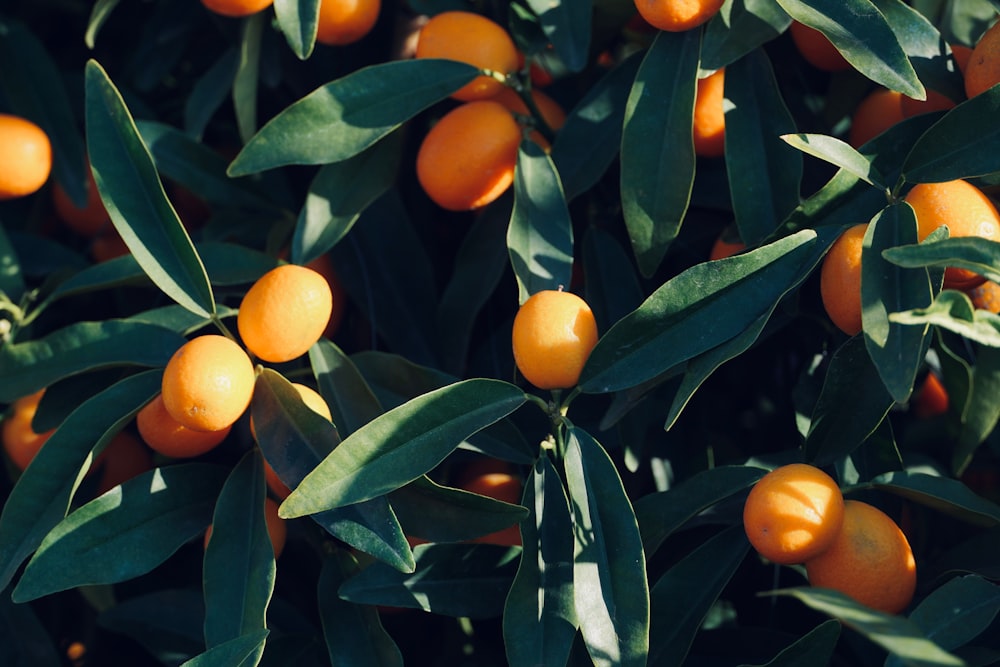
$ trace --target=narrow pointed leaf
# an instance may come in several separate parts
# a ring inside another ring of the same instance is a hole
[[[758,667],[806,667],[818,663],[827,663],[832,659],[834,651],[841,634],[841,623],[835,619],[830,619],[820,624],[784,649],[773,659]],[[753,667],[746,664],[740,667]]]
[[[17,604],[10,600],[7,594],[0,598],[0,647],[0,655],[14,667],[60,667],[63,663],[55,645],[46,628],[39,619],[31,605]]]
[[[326,399],[333,416],[333,421],[342,437],[347,436],[383,413],[382,407],[359,371],[347,355],[333,343],[325,339],[321,340],[309,350],[310,363],[317,381],[321,395]]]
[[[280,30],[284,34],[289,46],[298,58],[302,60],[308,59],[314,49],[318,22],[320,0],[275,0],[274,8]]]
[[[659,265],[668,247],[678,233],[689,203],[695,172],[695,158],[692,135],[693,114],[701,30],[690,30],[681,32],[660,32],[644,57],[631,89],[626,107],[621,149],[621,191],[623,214],[640,271],[645,276],[651,276]]]
[[[831,136],[816,134],[799,133],[782,135],[781,139],[799,150],[843,169],[869,184],[883,189],[888,187],[883,176],[878,171],[870,160],[844,141]]]
[[[119,4],[120,0],[96,0],[92,8],[87,24],[87,28],[84,40],[88,49],[93,49],[95,45],[97,35],[101,28],[116,6]]]
[[[930,324],[951,331],[968,339],[990,347],[1000,347],[1000,316],[989,311],[975,308],[970,299],[965,293],[955,290],[943,290],[929,306],[890,314],[888,320],[901,324],[922,327]]]
[[[246,144],[258,129],[258,98],[260,71],[260,59],[264,27],[269,18],[264,12],[258,12],[245,18],[241,23],[238,59],[231,92],[238,134],[242,143]]]
[[[591,0],[527,0],[527,5],[537,14],[543,31],[562,61],[571,72],[578,72],[584,68],[588,60],[590,48],[592,5]]]
[[[976,361],[973,374],[973,379],[962,416],[962,425],[957,444],[953,453],[951,465],[953,472],[957,475],[961,475],[969,464],[975,451],[991,434],[1000,420],[1000,402],[996,401],[996,397],[1000,391],[1000,348],[991,346],[976,349]]]
[[[208,317],[215,313],[215,302],[205,269],[188,235],[167,198],[151,157],[120,94],[99,64],[91,60],[86,67],[87,114],[87,138],[91,164],[99,192],[112,221],[134,257],[153,282],[169,297],[194,313]]]
[[[524,393],[514,385],[496,380],[473,379],[456,383],[420,396],[378,417],[350,435],[306,477],[281,506],[281,515],[286,518],[306,515],[371,499],[392,491],[416,479],[432,469],[464,439],[517,409],[526,399]]]
[[[982,526],[994,526],[1000,523],[1000,506],[970,490],[967,486],[958,480],[924,473],[905,471],[894,471],[878,476],[866,485],[904,497],[970,523]]]
[[[79,586],[116,583],[147,573],[162,563],[186,542],[204,531],[211,519],[211,513],[224,478],[223,470],[211,464],[189,463],[158,468],[138,476],[72,512],[48,533],[24,571],[13,595],[15,601],[23,602]]]
[[[585,301],[592,307],[598,326],[598,331],[607,331],[613,324],[639,306],[644,298],[644,293],[637,276],[632,258],[615,235],[596,226],[587,228],[583,241],[583,258]]]
[[[164,664],[175,665],[184,659],[194,657],[204,651],[204,602],[202,592],[195,588],[161,588],[154,591],[140,594],[118,602],[115,606],[102,611],[97,618],[97,625],[101,628],[131,638]]]
[[[748,53],[777,37],[786,30],[791,20],[774,0],[734,0],[725,4],[706,26],[702,47],[700,67],[707,73],[726,66],[738,60]]]
[[[927,240],[922,243],[914,243],[885,250],[884,255],[887,260],[905,268],[932,267],[944,267],[951,266],[976,272],[988,280],[1000,281],[1000,243],[987,238],[966,236],[945,238],[933,241]]]
[[[430,59],[396,61],[365,67],[315,90],[285,109],[266,124],[248,143],[230,166],[229,173],[233,176],[244,175],[291,164],[323,164],[341,161],[356,155],[382,138],[411,117],[454,92],[480,74],[478,69],[460,62]]]
[[[216,646],[182,663],[180,667],[241,667],[250,656],[260,654],[270,630],[263,629],[249,634],[238,637]]]
[[[573,587],[576,613],[589,654],[599,667],[645,665],[649,644],[650,602],[645,570],[645,558],[634,512],[614,465],[601,445],[583,430],[575,427],[568,432],[565,468],[576,539],[573,567]]]

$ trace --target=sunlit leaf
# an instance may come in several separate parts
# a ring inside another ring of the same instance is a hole
[[[801,134],[787,134],[780,137],[787,143],[803,152],[823,160],[843,169],[869,184],[883,188],[887,187],[884,177],[880,174],[870,160],[844,141],[831,136],[816,134]]]

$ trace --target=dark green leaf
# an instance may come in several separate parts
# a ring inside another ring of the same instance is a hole
[[[10,600],[8,594],[0,597],[0,659],[4,659],[4,664],[13,667],[58,667],[62,664],[55,645],[31,605],[17,604]]]
[[[310,362],[322,396],[326,399],[333,416],[333,422],[343,438],[383,413],[383,409],[354,364],[335,343],[322,339],[308,351]]]
[[[202,533],[211,520],[212,509],[224,479],[224,471],[214,464],[186,463],[158,468],[142,474],[75,510],[50,531],[25,569],[13,595],[15,601],[23,602],[79,586],[126,581],[148,572],[162,563],[187,541]]]
[[[786,134],[781,137],[785,142],[803,152],[823,160],[843,169],[867,183],[874,186],[885,189],[887,185],[884,178],[877,170],[869,158],[861,154],[847,143],[834,137],[818,134],[801,134]]]
[[[957,474],[961,474],[971,462],[974,451],[992,433],[1000,419],[1000,403],[995,399],[1000,393],[1000,348],[991,347],[977,347],[972,382],[964,409],[961,416],[962,427],[952,458],[952,469]]]
[[[418,397],[380,416],[357,430],[346,439],[309,474],[281,506],[281,515],[286,518],[301,516],[374,498],[394,490],[412,481],[432,469],[464,439],[517,409],[527,399],[522,391],[509,383],[486,379],[471,379],[453,384]]]
[[[25,289],[25,283],[19,258],[5,230],[0,226],[0,294],[2,294],[15,305],[20,301]]]
[[[888,261],[906,268],[954,266],[976,272],[989,280],[996,281],[1000,280],[1000,242],[981,237],[971,236],[944,238],[932,241],[928,239],[922,242],[885,250],[884,255]]]
[[[791,21],[788,16],[774,0],[734,0],[725,3],[719,12],[707,23],[701,49],[701,68],[705,71],[710,72],[726,66],[736,61],[748,53],[777,37],[786,30]]]
[[[626,106],[621,148],[621,187],[622,209],[640,271],[644,276],[651,276],[659,265],[668,247],[678,233],[687,209],[694,180],[696,162],[692,134],[692,127],[701,30],[689,30],[681,32],[659,32],[644,58],[634,81]]]
[[[645,570],[645,557],[633,509],[614,465],[601,445],[583,430],[573,426],[568,432],[564,463],[576,541],[573,565],[573,587],[576,615],[590,656],[599,667],[615,665],[645,665],[649,642],[650,597]]]
[[[259,655],[263,649],[269,630],[263,629],[233,639],[211,648],[203,653],[182,663],[181,667],[239,667],[254,654]]]
[[[204,651],[204,602],[201,590],[189,588],[177,589],[161,588],[152,592],[138,595],[118,602],[115,606],[101,612],[97,619],[98,626],[133,639],[168,667],[173,667]]]
[[[298,58],[303,60],[308,59],[314,49],[318,21],[320,0],[275,0],[274,8],[280,30],[285,36],[289,46]]]
[[[592,6],[590,0],[527,0],[528,6],[538,15],[542,30],[554,47],[556,52],[569,70],[576,73],[587,65],[590,47]]]
[[[213,116],[227,99],[237,72],[239,53],[235,47],[230,47],[222,53],[212,65],[207,67],[194,84],[184,104],[184,130],[194,137],[201,137]]]
[[[519,287],[519,302],[523,303],[530,295],[543,290],[555,290],[569,287],[573,260],[573,239],[572,224],[557,171],[550,156],[534,141],[527,139],[520,144],[514,180],[514,204],[507,235],[507,244],[511,262]]]
[[[342,161],[359,153],[382,138],[408,119],[457,90],[480,74],[479,70],[465,63],[433,59],[394,61],[365,67],[314,91],[285,109],[265,125],[248,143],[230,166],[229,173],[233,176],[244,175],[291,164],[321,164]]]
[[[121,96],[99,64],[89,61],[86,70],[88,148],[95,180],[105,206],[115,226],[138,263],[160,289],[179,304],[197,314],[209,317],[215,312],[215,302],[205,269],[188,235],[167,199],[150,155]]]
[[[212,284],[220,286],[247,285],[254,282],[266,272],[276,267],[279,263],[276,257],[236,243],[216,242],[204,242],[197,245],[198,251],[202,258]]]
[[[590,226],[584,235],[582,261],[584,276],[585,301],[592,307],[598,326],[598,331],[606,331],[613,324],[639,306],[643,300],[644,294],[637,278],[632,258],[613,234],[596,226]]]
[[[258,12],[245,18],[241,23],[239,51],[239,56],[232,86],[232,96],[237,128],[241,142],[245,145],[254,135],[257,130],[260,60],[263,31],[269,19],[264,12]]]
[[[989,311],[975,308],[967,294],[956,290],[943,290],[927,308],[918,308],[907,311],[890,313],[889,321],[905,325],[920,326],[933,325],[956,333],[968,339],[990,347],[1000,347],[1000,316]]]
[[[982,526],[993,526],[1000,522],[1000,506],[976,494],[964,484],[954,479],[924,473],[905,471],[895,471],[878,476],[867,485],[904,497],[965,521]]]
[[[814,628],[783,650],[770,661],[759,667],[811,667],[812,665],[828,663],[831,659],[840,635],[841,623],[835,619],[829,619]],[[751,667],[744,665],[740,667]]]
[[[522,502],[530,511],[529,518],[521,524],[523,550],[519,566],[506,601],[503,619],[504,640],[508,662],[512,667],[566,664],[578,628],[573,591],[574,536],[568,502],[558,473],[547,456],[540,456],[527,482]]]

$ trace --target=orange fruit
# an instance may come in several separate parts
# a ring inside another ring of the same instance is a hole
[[[977,236],[1000,242],[1000,214],[989,198],[977,187],[963,180],[954,180],[949,182],[917,184],[906,194],[905,199],[915,211],[918,228],[918,237],[921,241],[941,225],[947,225],[951,237]],[[981,284],[985,278],[969,270],[949,267],[945,270],[944,285],[946,289],[968,290]]]
[[[975,308],[989,311],[1000,315],[1000,284],[993,281],[987,280],[981,284],[967,291],[967,293],[971,300]]]
[[[15,400],[11,407],[11,413],[4,419],[0,428],[0,437],[5,451],[8,457],[18,469],[24,470],[54,431],[54,429],[39,433],[35,432],[32,427],[32,422],[37,411],[39,403],[44,393],[44,389],[29,395]]]
[[[278,514],[278,503],[270,498],[265,498],[264,507],[264,515],[267,529],[275,559],[281,555],[287,539],[287,527],[284,520]],[[209,525],[205,533],[203,540],[203,546],[207,548],[209,542],[213,531],[212,525]]]
[[[959,70],[963,75],[966,69],[972,54],[973,48],[963,45],[952,44],[950,45],[955,63]]]
[[[273,0],[201,0],[203,5],[212,12],[222,15],[232,17],[246,17],[257,13],[269,7],[273,4]]]
[[[50,176],[52,165],[52,147],[47,134],[36,124],[24,118],[8,114],[0,114],[0,200],[7,200],[21,197],[34,193],[44,185]]]
[[[416,163],[418,180],[426,194],[442,208],[455,211],[473,210],[491,203],[512,185],[521,135],[521,129],[509,111],[500,103],[490,100],[464,103],[444,115],[425,136],[419,148]]]
[[[829,249],[822,263],[820,279],[820,287],[822,303],[829,317],[838,328],[848,335],[852,336],[858,334],[862,329],[861,298],[861,256],[863,240],[867,227],[866,222],[846,229]]]
[[[529,382],[540,389],[561,389],[575,386],[586,361],[598,340],[596,320],[590,307],[582,298],[569,292],[553,290],[544,290],[534,294],[521,305],[513,321],[512,340],[513,355],[518,369]]]
[[[512,504],[519,504],[521,500],[522,486],[521,481],[516,477],[508,473],[500,472],[493,472],[474,477],[463,485],[464,490]],[[504,546],[518,546],[522,544],[519,526],[515,524],[495,532],[475,538],[470,542],[492,544]]]
[[[844,499],[836,482],[822,470],[808,464],[794,463],[779,467],[766,474],[752,488],[745,502],[743,516],[744,529],[751,544],[764,558],[778,564],[795,564],[805,562],[821,553],[831,545],[840,531],[844,515]]]
[[[1000,22],[997,22],[980,37],[973,49],[964,70],[964,80],[967,97],[971,98],[985,91],[1000,82]]]
[[[709,260],[716,260],[729,257],[745,250],[746,246],[738,237],[730,237],[725,229],[716,239],[710,251]]]
[[[846,59],[823,33],[811,27],[794,20],[790,25],[789,30],[790,35],[796,48],[806,61],[814,67],[821,70],[831,72],[846,70],[852,67]]]
[[[723,4],[723,0],[635,0],[636,8],[643,19],[652,26],[660,30],[671,32],[679,32],[688,30],[704,24],[717,14]]]
[[[927,98],[921,101],[902,95],[900,99],[901,107],[901,112],[904,118],[907,118],[921,114],[948,110],[956,106],[955,102],[946,96],[934,90],[927,89]]]
[[[901,100],[902,96],[900,92],[880,88],[867,95],[859,104],[854,112],[848,136],[848,143],[855,148],[859,147],[903,119],[902,105]]]
[[[941,381],[935,373],[928,373],[921,387],[913,398],[913,411],[916,418],[926,419],[945,414],[949,406],[949,397]]]
[[[916,566],[913,554],[905,535],[888,515],[870,504],[848,499],[844,504],[843,524],[837,536],[826,550],[804,563],[811,586],[840,591],[862,604],[889,614],[897,614],[908,606],[914,594],[916,581]]]
[[[693,122],[693,137],[695,153],[703,157],[718,157],[724,154],[725,119],[724,114],[724,67],[706,77],[698,80]]]
[[[100,476],[96,492],[99,495],[153,468],[152,452],[138,438],[128,431],[120,431],[108,444],[99,457]]]
[[[198,431],[220,431],[232,425],[245,411],[251,400],[255,379],[254,368],[247,354],[237,343],[221,335],[208,334],[197,337],[182,345],[169,360],[164,371],[161,392],[164,406],[171,417],[185,427]]]
[[[110,225],[110,217],[100,197],[92,171],[88,165],[86,172],[87,180],[86,185],[87,201],[83,208],[78,207],[70,198],[60,183],[56,181],[51,191],[52,201],[58,217],[72,230],[83,237],[91,238]]]
[[[540,90],[531,89],[531,98],[546,124],[553,132],[557,132],[565,124],[566,114],[562,107],[552,98]],[[490,99],[500,103],[515,115],[522,116],[517,120],[524,126],[531,126],[533,122],[531,112],[519,94],[512,88],[505,85],[501,91]],[[530,132],[530,138],[544,148],[550,148],[550,144],[538,130]]]
[[[111,225],[107,225],[92,238],[90,245],[90,253],[93,260],[98,263],[108,261],[129,254],[130,251],[116,228]]]
[[[316,41],[330,46],[351,44],[360,40],[371,31],[378,19],[381,7],[381,0],[320,0]]]
[[[333,306],[332,292],[326,279],[318,272],[307,267],[293,264],[284,264],[267,272],[254,283],[244,296],[239,308],[237,323],[240,336],[249,351],[264,361],[277,363],[289,361],[306,353],[322,336],[330,320]]]
[[[430,18],[420,31],[415,54],[417,58],[443,58],[467,63],[476,67],[506,76],[518,70],[518,51],[511,37],[502,26],[479,14],[463,11],[445,11]],[[490,76],[483,75],[478,77],[455,92],[452,97],[459,100],[468,101],[488,98],[499,92],[504,84]]]
[[[200,431],[185,426],[178,422],[167,410],[161,393],[142,408],[136,415],[137,428],[143,441],[153,450],[165,456],[173,458],[186,458],[198,456],[212,450],[226,438],[231,430],[231,425],[212,431]]]

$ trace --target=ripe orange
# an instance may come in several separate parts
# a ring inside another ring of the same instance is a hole
[[[796,48],[806,61],[816,68],[828,72],[840,71],[850,69],[851,65],[823,33],[797,21],[793,21],[789,28],[790,35]]]
[[[152,452],[137,438],[130,431],[120,431],[108,444],[99,458],[100,477],[96,492],[99,495],[153,468]]]
[[[212,431],[201,431],[188,428],[173,418],[166,408],[161,394],[157,396],[137,413],[136,422],[139,433],[145,443],[153,450],[165,456],[173,458],[186,458],[198,456],[212,450],[226,438],[231,430],[231,425]]]
[[[508,473],[500,472],[483,474],[468,481],[462,486],[465,490],[512,504],[519,504],[521,500],[522,486],[521,481],[516,477]],[[519,528],[516,524],[495,532],[475,538],[470,542],[492,544],[504,546],[520,546],[522,542]]]
[[[703,157],[718,157],[724,154],[725,123],[724,106],[724,67],[706,77],[698,80],[693,123],[693,140],[696,154]]]
[[[948,110],[956,106],[955,102],[946,96],[936,91],[928,89],[926,92],[928,97],[924,100],[916,100],[904,95],[900,97],[901,108],[901,112],[904,118],[907,118],[921,114]]]
[[[322,335],[327,338],[331,338],[339,329],[344,316],[347,300],[347,294],[334,267],[329,254],[324,254],[307,263],[307,267],[317,272],[326,279],[331,291],[332,299],[332,309],[329,321]]]
[[[935,373],[928,373],[922,385],[913,398],[913,411],[916,418],[926,419],[945,414],[949,406],[949,397],[941,381]]]
[[[862,223],[849,228],[832,245],[824,258],[821,269],[820,284],[822,303],[828,315],[835,325],[845,333],[851,336],[858,334],[862,329],[861,298],[861,255],[864,235],[868,224]]]
[[[415,54],[417,58],[443,58],[467,63],[476,67],[506,76],[518,70],[518,51],[511,37],[502,26],[479,14],[463,11],[446,11],[431,17],[420,30]],[[466,101],[488,98],[498,93],[503,85],[500,81],[484,74],[461,88],[452,95],[455,99]]]
[[[54,431],[54,429],[40,433],[35,432],[32,427],[32,421],[37,411],[39,403],[44,393],[44,389],[29,395],[15,400],[11,407],[11,412],[3,421],[0,430],[0,437],[6,454],[18,469],[24,470]]]
[[[916,579],[916,566],[914,557],[906,537],[893,520],[879,509],[859,501],[849,500],[844,503],[843,525],[831,545],[823,552],[805,563],[810,584],[815,587],[828,588],[842,592],[862,604],[890,614],[897,614],[907,607],[914,595]]]
[[[318,23],[316,41],[330,46],[350,44],[359,41],[371,31],[378,19],[382,0],[321,0],[319,8]]]
[[[951,237],[977,236],[1000,242],[1000,214],[989,198],[977,187],[963,180],[954,180],[949,182],[919,184],[913,187],[904,198],[915,211],[918,228],[918,237],[921,241],[941,225],[947,225]],[[948,267],[945,272],[944,287],[950,289],[969,290],[985,281],[983,277],[969,270]]]
[[[966,69],[972,54],[973,50],[971,47],[963,45],[953,44],[950,45],[955,63],[959,70],[964,75]]]
[[[264,513],[267,529],[275,559],[281,555],[287,539],[287,527],[284,520],[278,514],[278,503],[270,498],[265,498],[264,507]],[[213,530],[212,525],[209,525],[205,533],[203,540],[203,545],[206,549],[209,543]]]
[[[110,217],[101,199],[91,170],[88,165],[86,174],[87,178],[86,186],[87,198],[86,204],[81,208],[76,206],[70,198],[60,183],[56,181],[51,191],[52,201],[58,217],[71,229],[78,234],[88,238],[92,238],[105,228],[110,226]]]
[[[709,260],[717,260],[729,257],[745,250],[746,246],[738,237],[730,237],[725,229],[716,239],[710,251]]]
[[[980,285],[969,290],[967,292],[975,308],[989,311],[1000,315],[1000,284],[993,281],[987,280]]]
[[[546,124],[553,132],[557,132],[565,124],[566,114],[562,107],[552,98],[540,90],[532,89],[531,96],[534,103]],[[523,126],[530,126],[532,114],[523,100],[513,88],[504,85],[501,91],[490,99],[500,103],[513,113],[522,117],[517,120]],[[540,132],[536,130],[530,133],[530,138],[547,150],[551,146]]]
[[[774,469],[759,480],[750,491],[744,506],[743,521],[746,534],[753,547],[765,558],[778,564],[793,564],[805,562],[826,550],[839,534],[844,516],[844,500],[837,483],[823,471],[809,464],[793,463]]]
[[[198,431],[220,431],[232,425],[245,411],[251,400],[255,379],[254,368],[247,354],[237,343],[221,335],[208,334],[197,337],[182,345],[169,360],[164,371],[161,391],[164,406],[172,418],[187,428]]]
[[[243,17],[255,14],[269,7],[273,4],[273,0],[202,0],[202,4],[211,11],[218,14],[231,17]]]
[[[24,118],[8,114],[0,114],[0,200],[6,200],[22,197],[33,193],[42,187],[50,176],[52,165],[52,147],[47,134],[36,124]]]
[[[482,100],[463,104],[450,111],[437,122],[423,139],[417,155],[416,168],[418,179],[425,193],[442,208],[455,211],[473,210],[485,206],[503,194],[513,182],[518,150],[521,139],[521,130],[509,111],[500,103],[490,100]]]
[[[679,32],[688,30],[704,24],[717,14],[723,4],[723,0],[635,0],[636,9],[645,21],[657,29],[670,32]]]
[[[320,339],[330,320],[333,304],[332,292],[326,279],[315,270],[295,264],[284,264],[264,274],[249,288],[240,305],[237,320],[239,333],[248,350],[262,360],[278,363],[292,360],[304,354]]]
[[[964,75],[965,88],[967,96],[971,98],[985,91],[1000,82],[1000,22],[997,22],[982,35],[973,49],[965,68]]]
[[[848,137],[848,143],[855,148],[859,147],[903,119],[902,105],[901,101],[902,93],[881,88],[872,92],[862,100],[854,111]]]
[[[512,338],[513,355],[518,369],[529,382],[540,389],[562,389],[576,385],[583,367],[598,339],[597,325],[592,310],[582,298],[569,292],[545,289],[533,295],[520,306],[513,323]]]

